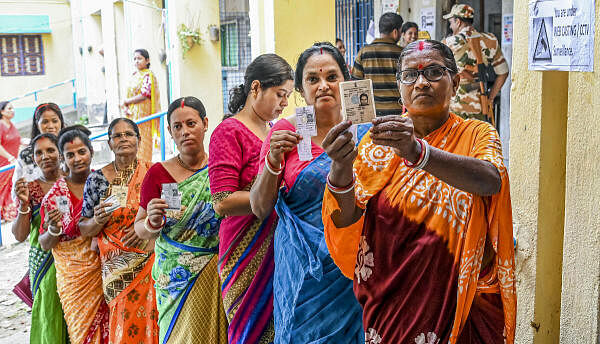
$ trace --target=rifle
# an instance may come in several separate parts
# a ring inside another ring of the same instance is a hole
[[[480,43],[480,37],[474,37],[467,40],[471,50],[473,51],[476,57],[480,90],[480,101],[483,115],[488,118],[493,126],[496,127],[493,105],[493,99],[490,100],[487,86],[488,82],[493,82],[497,78],[492,66],[484,65]]]

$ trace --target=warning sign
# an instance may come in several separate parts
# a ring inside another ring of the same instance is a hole
[[[594,60],[594,44],[595,0],[549,0],[543,1],[529,0],[529,70],[551,70],[592,72]]]
[[[550,27],[552,27],[552,17],[547,17],[543,18],[534,18],[534,27],[538,27],[537,29],[538,33],[533,58],[534,62],[545,61],[552,61],[552,56],[550,50],[552,45],[547,32],[546,26],[546,22],[549,22]]]

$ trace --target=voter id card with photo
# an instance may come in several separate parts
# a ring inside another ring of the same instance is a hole
[[[177,183],[166,183],[162,185],[161,199],[165,200],[168,206],[167,210],[181,210],[181,195],[178,189]]]
[[[316,136],[317,134],[316,120],[314,110],[314,106],[310,105],[310,106],[301,107],[297,107],[295,111],[296,113],[296,122],[297,132],[302,133],[306,132],[310,134],[310,136]]]
[[[111,188],[111,196],[114,196],[118,202],[120,208],[121,207],[126,207],[127,203],[128,192],[128,188],[127,186],[119,185],[112,185]]]
[[[56,206],[56,207],[61,213],[66,214],[70,212],[69,202],[67,196],[58,196],[55,198]]]
[[[104,210],[106,211],[104,212],[110,213],[121,207],[121,206],[117,197],[113,194],[106,198],[104,201],[107,205]]]
[[[342,111],[343,119],[351,121],[354,124],[369,123],[376,117],[376,113],[373,93],[372,80],[369,79],[361,80],[342,82],[338,83],[342,100]]]

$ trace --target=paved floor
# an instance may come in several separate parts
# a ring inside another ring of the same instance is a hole
[[[0,343],[13,344],[29,343],[29,332],[31,316],[31,309],[19,299],[12,291],[14,285],[18,283],[27,271],[27,259],[29,248],[28,242],[20,243],[16,243],[10,230],[10,225],[2,224],[2,233],[3,245],[0,249]]]

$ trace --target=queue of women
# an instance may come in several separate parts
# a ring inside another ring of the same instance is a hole
[[[60,110],[50,108],[38,115],[30,151],[41,175],[34,181],[16,180],[15,191],[20,203],[14,233],[21,242],[28,237],[32,247],[29,260],[33,297],[31,343],[307,343],[514,343],[516,313],[511,209],[508,177],[497,132],[488,123],[461,119],[447,110],[460,80],[451,50],[435,40],[410,43],[402,52],[397,79],[408,115],[379,117],[350,131],[352,124],[342,119],[338,82],[350,79],[342,54],[329,43],[316,43],[301,54],[294,71],[283,58],[273,54],[260,55],[248,66],[243,84],[233,90],[229,104],[230,112],[211,135],[209,155],[205,146],[208,121],[202,101],[189,95],[170,103],[167,114],[168,129],[179,154],[166,161],[152,164],[138,153],[146,138],[132,120],[117,117],[108,127],[109,143],[116,159],[95,172],[90,170],[93,149],[87,129],[77,126],[65,127]],[[317,135],[312,138],[312,161],[300,160],[297,147],[301,139],[294,116],[270,124],[282,114],[294,89],[315,109]],[[38,123],[52,110],[60,124],[52,131]],[[163,192],[175,188],[181,207],[173,207]],[[114,211],[108,196],[121,205]]]

